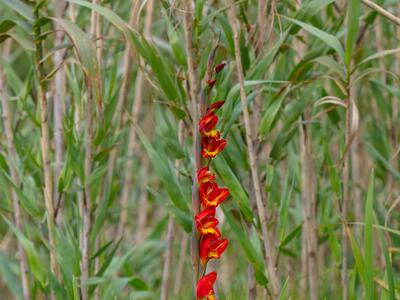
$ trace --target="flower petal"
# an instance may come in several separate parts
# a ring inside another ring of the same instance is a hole
[[[197,284],[196,293],[197,297],[201,298],[202,297],[206,297],[210,299],[209,297],[214,295],[215,293],[213,287],[214,284],[217,278],[217,274],[215,271],[209,273],[201,278],[199,280]]]

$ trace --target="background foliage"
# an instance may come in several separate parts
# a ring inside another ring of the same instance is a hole
[[[159,299],[161,291],[167,289],[167,299],[189,299],[192,293],[190,248],[191,216],[191,179],[193,172],[192,137],[183,18],[185,13],[180,1],[44,1],[0,0],[0,84],[3,121],[0,136],[0,299],[24,299],[18,243],[27,255],[28,288],[32,299],[79,299],[83,289],[90,299]],[[236,15],[239,20],[240,50],[251,117],[257,160],[268,224],[277,252],[276,268],[282,288],[279,299],[338,299],[345,288],[349,299],[395,299],[399,297],[399,201],[400,197],[399,120],[400,26],[393,21],[355,0],[255,1],[236,1]],[[216,264],[219,271],[218,299],[266,299],[268,279],[250,170],[235,61],[232,26],[227,15],[228,4],[224,1],[195,0],[193,4],[193,51],[199,88],[205,75],[209,53],[218,44],[215,62],[227,61],[210,96],[211,101],[226,100],[219,114],[221,131],[226,135],[228,146],[210,165],[232,193],[220,212],[221,230],[231,241],[227,253]],[[385,12],[400,16],[397,1],[375,1]],[[341,282],[343,256],[348,257],[346,287]],[[89,229],[87,258],[82,244],[85,228]],[[43,132],[47,127],[50,133],[46,144]],[[88,265],[87,279],[83,274],[85,259]],[[45,201],[46,191],[54,209]],[[171,270],[163,276],[163,271],[168,264]],[[18,217],[15,212],[19,203],[21,212]],[[44,154],[49,158],[47,172]],[[55,269],[51,264],[52,254],[56,263]],[[316,245],[308,244],[314,236]]]

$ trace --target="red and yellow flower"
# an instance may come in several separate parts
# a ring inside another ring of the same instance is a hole
[[[220,232],[216,226],[217,226],[219,222],[218,221],[215,217],[215,207],[210,207],[197,214],[195,217],[196,228],[201,235],[212,235],[218,237],[222,236]]]
[[[210,207],[215,207],[219,205],[221,203],[228,197],[230,193],[228,189],[226,188],[220,188],[216,183],[212,182],[206,182],[208,183],[201,184],[199,188],[200,198],[202,205],[203,209]]]
[[[218,300],[215,297],[215,293],[213,287],[214,284],[217,278],[217,273],[215,272],[210,272],[199,280],[197,284],[196,293],[198,299],[214,300]]]
[[[202,143],[202,149],[201,153],[204,158],[213,158],[221,152],[225,147],[227,143],[225,139],[203,137],[202,140],[201,145]]]
[[[200,168],[197,172],[197,176],[198,182],[199,184],[203,184],[209,182],[213,182],[215,179],[215,175],[210,171],[209,170],[208,166],[207,166]]]
[[[213,110],[210,110],[199,122],[199,128],[200,134],[204,137],[219,139],[220,135],[219,131],[216,130],[215,127],[218,121],[218,116],[216,115],[215,114]]]
[[[214,259],[219,259],[227,247],[229,243],[227,239],[222,239],[217,237],[213,235],[204,235],[200,243],[200,253],[199,251],[201,261],[204,265],[209,259],[216,258]]]

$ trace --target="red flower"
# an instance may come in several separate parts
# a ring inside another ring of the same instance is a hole
[[[196,227],[199,233],[203,235],[212,235],[218,237],[222,236],[221,235],[220,231],[215,227],[217,226],[219,222],[218,221],[215,217],[215,207],[210,207],[199,213],[200,214],[195,215],[195,219]]]
[[[215,127],[218,121],[218,118],[213,111],[209,111],[199,122],[199,130],[202,136],[205,137],[215,138],[219,138],[220,136],[219,132],[215,129]]]
[[[218,101],[212,104],[208,107],[208,111],[213,111],[220,108],[225,102],[226,101],[220,100],[222,101]]]
[[[226,144],[227,143],[225,139],[215,138],[216,139],[210,138],[203,138],[202,141],[202,151],[201,153],[204,158],[213,158],[225,148]]]
[[[229,190],[226,188],[219,188],[217,184],[208,182],[208,183],[201,184],[199,187],[200,198],[204,209],[210,207],[215,207],[219,205],[220,203],[224,201],[229,194]]]
[[[225,67],[226,63],[226,61],[221,62],[223,63],[218,64],[215,68],[215,72],[218,73]]]
[[[211,172],[207,166],[206,166],[199,169],[198,168],[197,175],[198,183],[201,184],[208,182],[211,182],[215,180],[215,175]]]
[[[221,239],[213,235],[207,235],[202,237],[202,239],[200,243],[200,258],[202,263],[204,264],[210,259],[214,258],[219,259],[227,247],[228,245],[228,240],[226,239]]]
[[[212,80],[208,80],[207,83],[210,89],[215,85],[216,81],[215,79],[210,79]]]
[[[206,298],[206,300],[218,300],[214,297],[215,293],[213,287],[214,284],[217,278],[217,273],[215,272],[211,272],[199,279],[198,283],[197,284],[196,294],[198,298],[203,299],[201,298]]]

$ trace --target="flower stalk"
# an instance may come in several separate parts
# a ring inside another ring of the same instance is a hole
[[[213,285],[217,276],[215,271],[205,275],[208,261],[213,258],[219,258],[228,246],[228,240],[220,238],[221,235],[217,227],[218,221],[215,217],[215,208],[226,199],[229,194],[228,189],[219,187],[214,181],[216,176],[208,169],[211,159],[215,158],[226,146],[226,140],[220,138],[220,133],[215,128],[219,120],[215,113],[225,102],[219,101],[207,107],[207,96],[215,85],[217,80],[213,77],[214,73],[219,73],[225,66],[227,62],[221,62],[214,69],[213,65],[217,46],[212,50],[208,58],[207,69],[200,94],[197,93],[197,82],[193,56],[192,31],[192,22],[193,24],[191,1],[184,1],[183,6],[185,15],[184,20],[184,28],[188,69],[188,92],[191,102],[191,115],[193,123],[194,146],[193,151],[195,163],[195,173],[193,177],[192,194],[192,211],[194,218],[192,228],[192,240],[191,247],[196,297],[198,299],[216,300]],[[203,160],[207,161],[203,165]]]
[[[201,167],[197,169],[196,184],[199,195],[193,195],[200,199],[201,210],[194,216],[194,221],[196,228],[196,235],[194,236],[198,241],[200,262],[199,269],[200,279],[198,279],[196,287],[196,295],[197,299],[215,300],[215,291],[213,287],[217,277],[217,272],[212,272],[205,275],[209,260],[214,259],[219,259],[227,247],[229,243],[228,239],[221,238],[221,233],[217,226],[220,223],[216,217],[216,208],[228,197],[230,193],[228,189],[219,187],[215,181],[216,177],[214,173],[209,170],[210,161],[216,157],[225,147],[227,143],[226,140],[221,138],[221,134],[216,128],[218,121],[218,116],[214,113],[223,105],[224,101],[218,101],[208,107],[206,111],[202,116],[198,123],[197,133],[200,139],[202,161],[206,162]],[[209,78],[206,80],[209,91],[215,85],[215,79]],[[218,72],[224,67],[220,64],[213,70]],[[212,77],[213,71],[209,68],[208,77]],[[212,85],[208,84],[210,81],[214,81]],[[210,57],[214,56],[213,52]]]
[[[193,152],[195,160],[196,169],[200,168],[201,164],[199,132],[196,129],[199,112],[199,108],[197,98],[197,82],[193,56],[192,31],[192,24],[193,20],[191,2],[190,0],[183,1],[184,19],[184,33],[186,42],[185,45],[185,49],[187,58],[188,72],[188,92],[191,103],[191,110],[194,132],[194,145]],[[199,275],[199,242],[196,236],[195,227],[193,223],[192,230],[191,252],[192,260],[192,264],[194,272],[194,282],[197,282]],[[199,214],[200,204],[198,189],[195,179],[193,179],[192,192],[192,211],[193,215]]]

